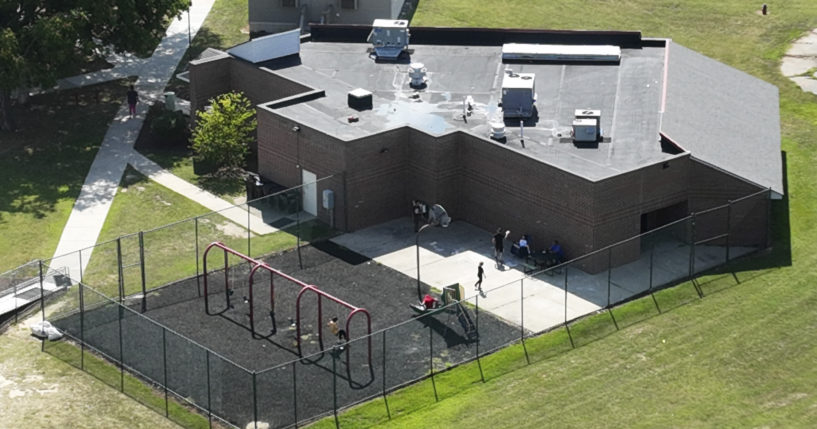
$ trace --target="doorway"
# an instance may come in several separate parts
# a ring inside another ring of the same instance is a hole
[[[317,217],[317,178],[316,174],[302,169],[302,191],[303,211]]]
[[[688,202],[685,200],[670,206],[648,212],[641,215],[641,224],[640,233],[643,234],[675,221],[683,218],[688,215]]]

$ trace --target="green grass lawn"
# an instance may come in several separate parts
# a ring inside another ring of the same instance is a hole
[[[510,1],[423,0],[411,25],[517,27],[568,29],[640,30],[645,36],[667,37],[777,85],[780,89],[783,148],[787,158],[788,199],[774,205],[776,239],[772,252],[735,263],[725,272],[704,277],[697,281],[705,296],[702,300],[689,282],[612,310],[580,320],[569,329],[577,348],[573,348],[564,328],[526,342],[532,363],[528,365],[519,344],[481,360],[486,382],[474,377],[475,363],[438,375],[435,381],[442,400],[435,403],[430,382],[422,382],[388,396],[392,420],[388,420],[382,397],[353,409],[339,417],[343,427],[660,427],[814,427],[817,423],[817,312],[817,269],[817,186],[814,182],[817,159],[817,95],[806,94],[779,73],[779,60],[792,41],[817,25],[817,2],[803,1],[767,1],[771,15],[764,17],[755,12],[761,5],[742,1],[678,1],[654,0],[592,1],[566,0],[558,2]],[[333,419],[322,420],[317,427],[333,427]]]
[[[20,131],[11,133],[0,131],[0,235],[0,273],[37,258],[49,258],[55,250],[65,223],[111,120],[124,99],[127,82],[118,81],[89,87],[39,95],[31,98],[29,106],[14,108]]]
[[[99,237],[99,244],[94,249],[83,277],[85,282],[95,289],[112,297],[118,296],[117,238],[120,238],[125,294],[131,294],[141,292],[141,273],[138,231],[144,231],[143,238],[147,289],[155,288],[196,274],[196,242],[198,225],[198,248],[201,253],[210,242],[220,241],[237,250],[255,257],[291,248],[297,243],[295,228],[261,236],[254,234],[249,235],[250,247],[246,230],[220,215],[150,180],[128,166]],[[307,241],[328,236],[332,231],[324,224],[317,221],[310,221],[301,225],[300,233],[302,240]]]

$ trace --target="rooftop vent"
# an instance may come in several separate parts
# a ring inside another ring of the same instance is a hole
[[[421,88],[426,86],[427,80],[426,76],[427,70],[424,66],[424,64],[419,62],[409,64],[409,70],[408,74],[411,79],[410,86],[413,88]]]
[[[490,137],[491,139],[504,142],[506,135],[505,124],[501,121],[497,121],[495,122],[491,122],[490,125],[491,129],[491,133]]]
[[[600,127],[601,119],[601,110],[585,109],[578,109],[574,111],[575,118],[573,122],[573,140],[580,143],[597,142],[601,140],[601,131]]]
[[[373,105],[373,97],[371,92],[361,88],[358,88],[348,92],[347,97],[348,106],[359,111],[372,109]]]
[[[408,50],[409,39],[410,35],[408,28],[408,20],[375,19],[372,25],[372,29],[368,37],[367,41],[372,43],[377,59],[394,60],[398,58],[404,51]]]
[[[531,73],[515,73],[511,70],[506,70],[502,85],[502,105],[504,117],[530,118],[534,115],[536,97],[535,88],[535,74]]]

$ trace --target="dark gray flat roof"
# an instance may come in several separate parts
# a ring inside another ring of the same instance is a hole
[[[784,192],[783,186],[778,88],[745,73],[674,43],[669,43],[669,54],[666,105],[661,127],[663,132],[696,158],[718,168],[736,175],[765,188],[770,188],[781,196]]]
[[[301,65],[275,70],[281,75],[325,91],[326,97],[275,109],[276,113],[343,140],[352,140],[407,125],[435,136],[460,131],[488,139],[491,119],[496,118],[504,69],[536,74],[538,121],[527,123],[524,128],[525,148],[521,145],[518,121],[508,122],[506,146],[541,161],[593,181],[679,156],[662,152],[659,140],[659,123],[664,71],[665,51],[664,47],[644,47],[640,49],[623,49],[620,64],[502,64],[500,46],[462,46],[412,45],[411,62],[423,62],[428,71],[428,86],[418,91],[409,86],[408,63],[376,62],[368,56],[369,44],[312,42],[301,45]],[[591,147],[577,145],[559,136],[570,132],[575,109],[601,109],[604,141]],[[374,93],[373,110],[359,112],[347,106],[347,92],[359,87]],[[473,113],[464,122],[462,118],[462,100],[470,95],[476,103]],[[350,123],[346,120],[351,114],[360,117],[358,122]]]

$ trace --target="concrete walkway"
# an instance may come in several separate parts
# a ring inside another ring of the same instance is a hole
[[[166,174],[132,149],[142,125],[147,108],[145,101],[160,99],[166,85],[188,46],[188,16],[185,12],[180,18],[172,22],[163,38],[150,58],[141,60],[126,55],[115,61],[115,68],[66,79],[60,82],[62,87],[73,87],[90,85],[130,75],[139,75],[135,85],[142,102],[138,106],[136,118],[129,118],[127,105],[124,101],[114,118],[95,158],[64,229],[53,258],[48,264],[54,269],[67,268],[69,275],[77,280],[90,259],[91,247],[95,245],[112,203],[125,168],[131,161],[150,172],[149,176],[166,178]],[[191,35],[195,35],[203,23],[215,0],[194,0],[190,9],[189,27]],[[223,207],[226,202],[199,190],[194,192],[197,201],[210,208]],[[79,258],[76,251],[86,249]],[[246,212],[243,217],[246,222]]]
[[[817,94],[817,29],[808,32],[804,37],[797,40],[786,53],[782,59],[780,69],[782,74],[797,84],[804,91]]]

